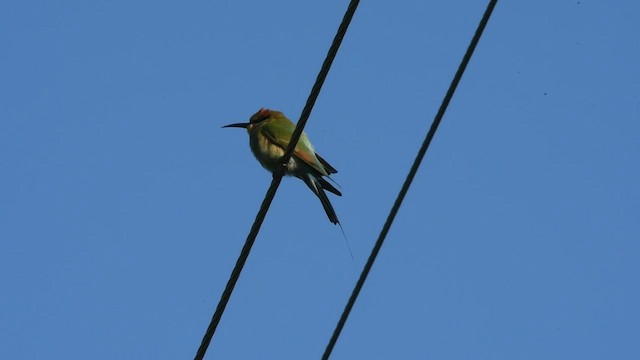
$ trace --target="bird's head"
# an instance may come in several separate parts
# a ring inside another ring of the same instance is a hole
[[[253,125],[261,122],[270,118],[275,114],[280,112],[275,111],[265,108],[261,108],[260,110],[251,116],[248,123],[236,123],[223,126],[223,128],[232,127],[245,128],[250,131]]]

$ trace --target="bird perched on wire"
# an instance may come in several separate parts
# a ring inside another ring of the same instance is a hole
[[[264,168],[273,173],[282,165],[281,159],[285,152],[295,128],[295,124],[290,121],[281,111],[262,108],[252,116],[248,123],[236,123],[223,126],[224,127],[232,127],[245,128],[249,134],[251,150],[256,158]],[[330,221],[334,224],[340,224],[337,215],[324,190],[339,196],[343,196],[339,190],[322,177],[328,177],[338,171],[316,153],[306,134],[303,131],[285,170],[285,174],[299,178],[310,188],[319,199]]]

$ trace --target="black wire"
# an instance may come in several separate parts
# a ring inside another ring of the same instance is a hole
[[[351,0],[336,34],[313,87],[301,114],[300,118],[293,133],[288,147],[283,159],[289,159],[292,154],[310,114],[331,66],[343,39],[349,25],[359,3],[359,0]],[[284,173],[284,165],[280,171],[280,173]],[[287,163],[283,161],[283,165]]]
[[[444,98],[431,126],[402,187],[389,214],[377,240],[368,259],[337,325],[322,357],[323,360],[327,360],[331,353],[351,311],[377,256],[383,244],[389,230],[412,182],[434,135],[442,119],[450,101],[464,72],[476,46],[498,0],[491,0],[488,5],[486,10],[480,23]]]
[[[252,247],[271,203],[284,174],[285,164],[287,164],[299,139],[335,57],[360,0],[352,0],[348,7],[321,68],[289,143],[288,147],[283,157],[283,166],[274,173],[272,181],[263,201],[232,272],[223,292],[194,360],[199,360],[203,359],[221,318]]]

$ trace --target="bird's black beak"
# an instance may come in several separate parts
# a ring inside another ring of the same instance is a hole
[[[223,126],[221,127],[223,128],[233,127],[242,128],[246,128],[251,124],[249,123],[233,123],[235,124],[231,124]]]

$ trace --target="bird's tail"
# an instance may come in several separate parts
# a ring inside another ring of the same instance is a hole
[[[306,174],[303,178],[303,180],[307,185],[316,195],[320,200],[323,207],[330,221],[334,224],[339,224],[339,221],[334,209],[327,196],[323,188],[328,184],[327,190],[328,190],[339,195],[341,195],[333,186],[328,183],[323,179],[311,174]]]
[[[342,196],[341,192],[338,190],[330,183],[325,179],[321,177],[317,178],[316,178],[320,184],[322,188],[338,196]]]

